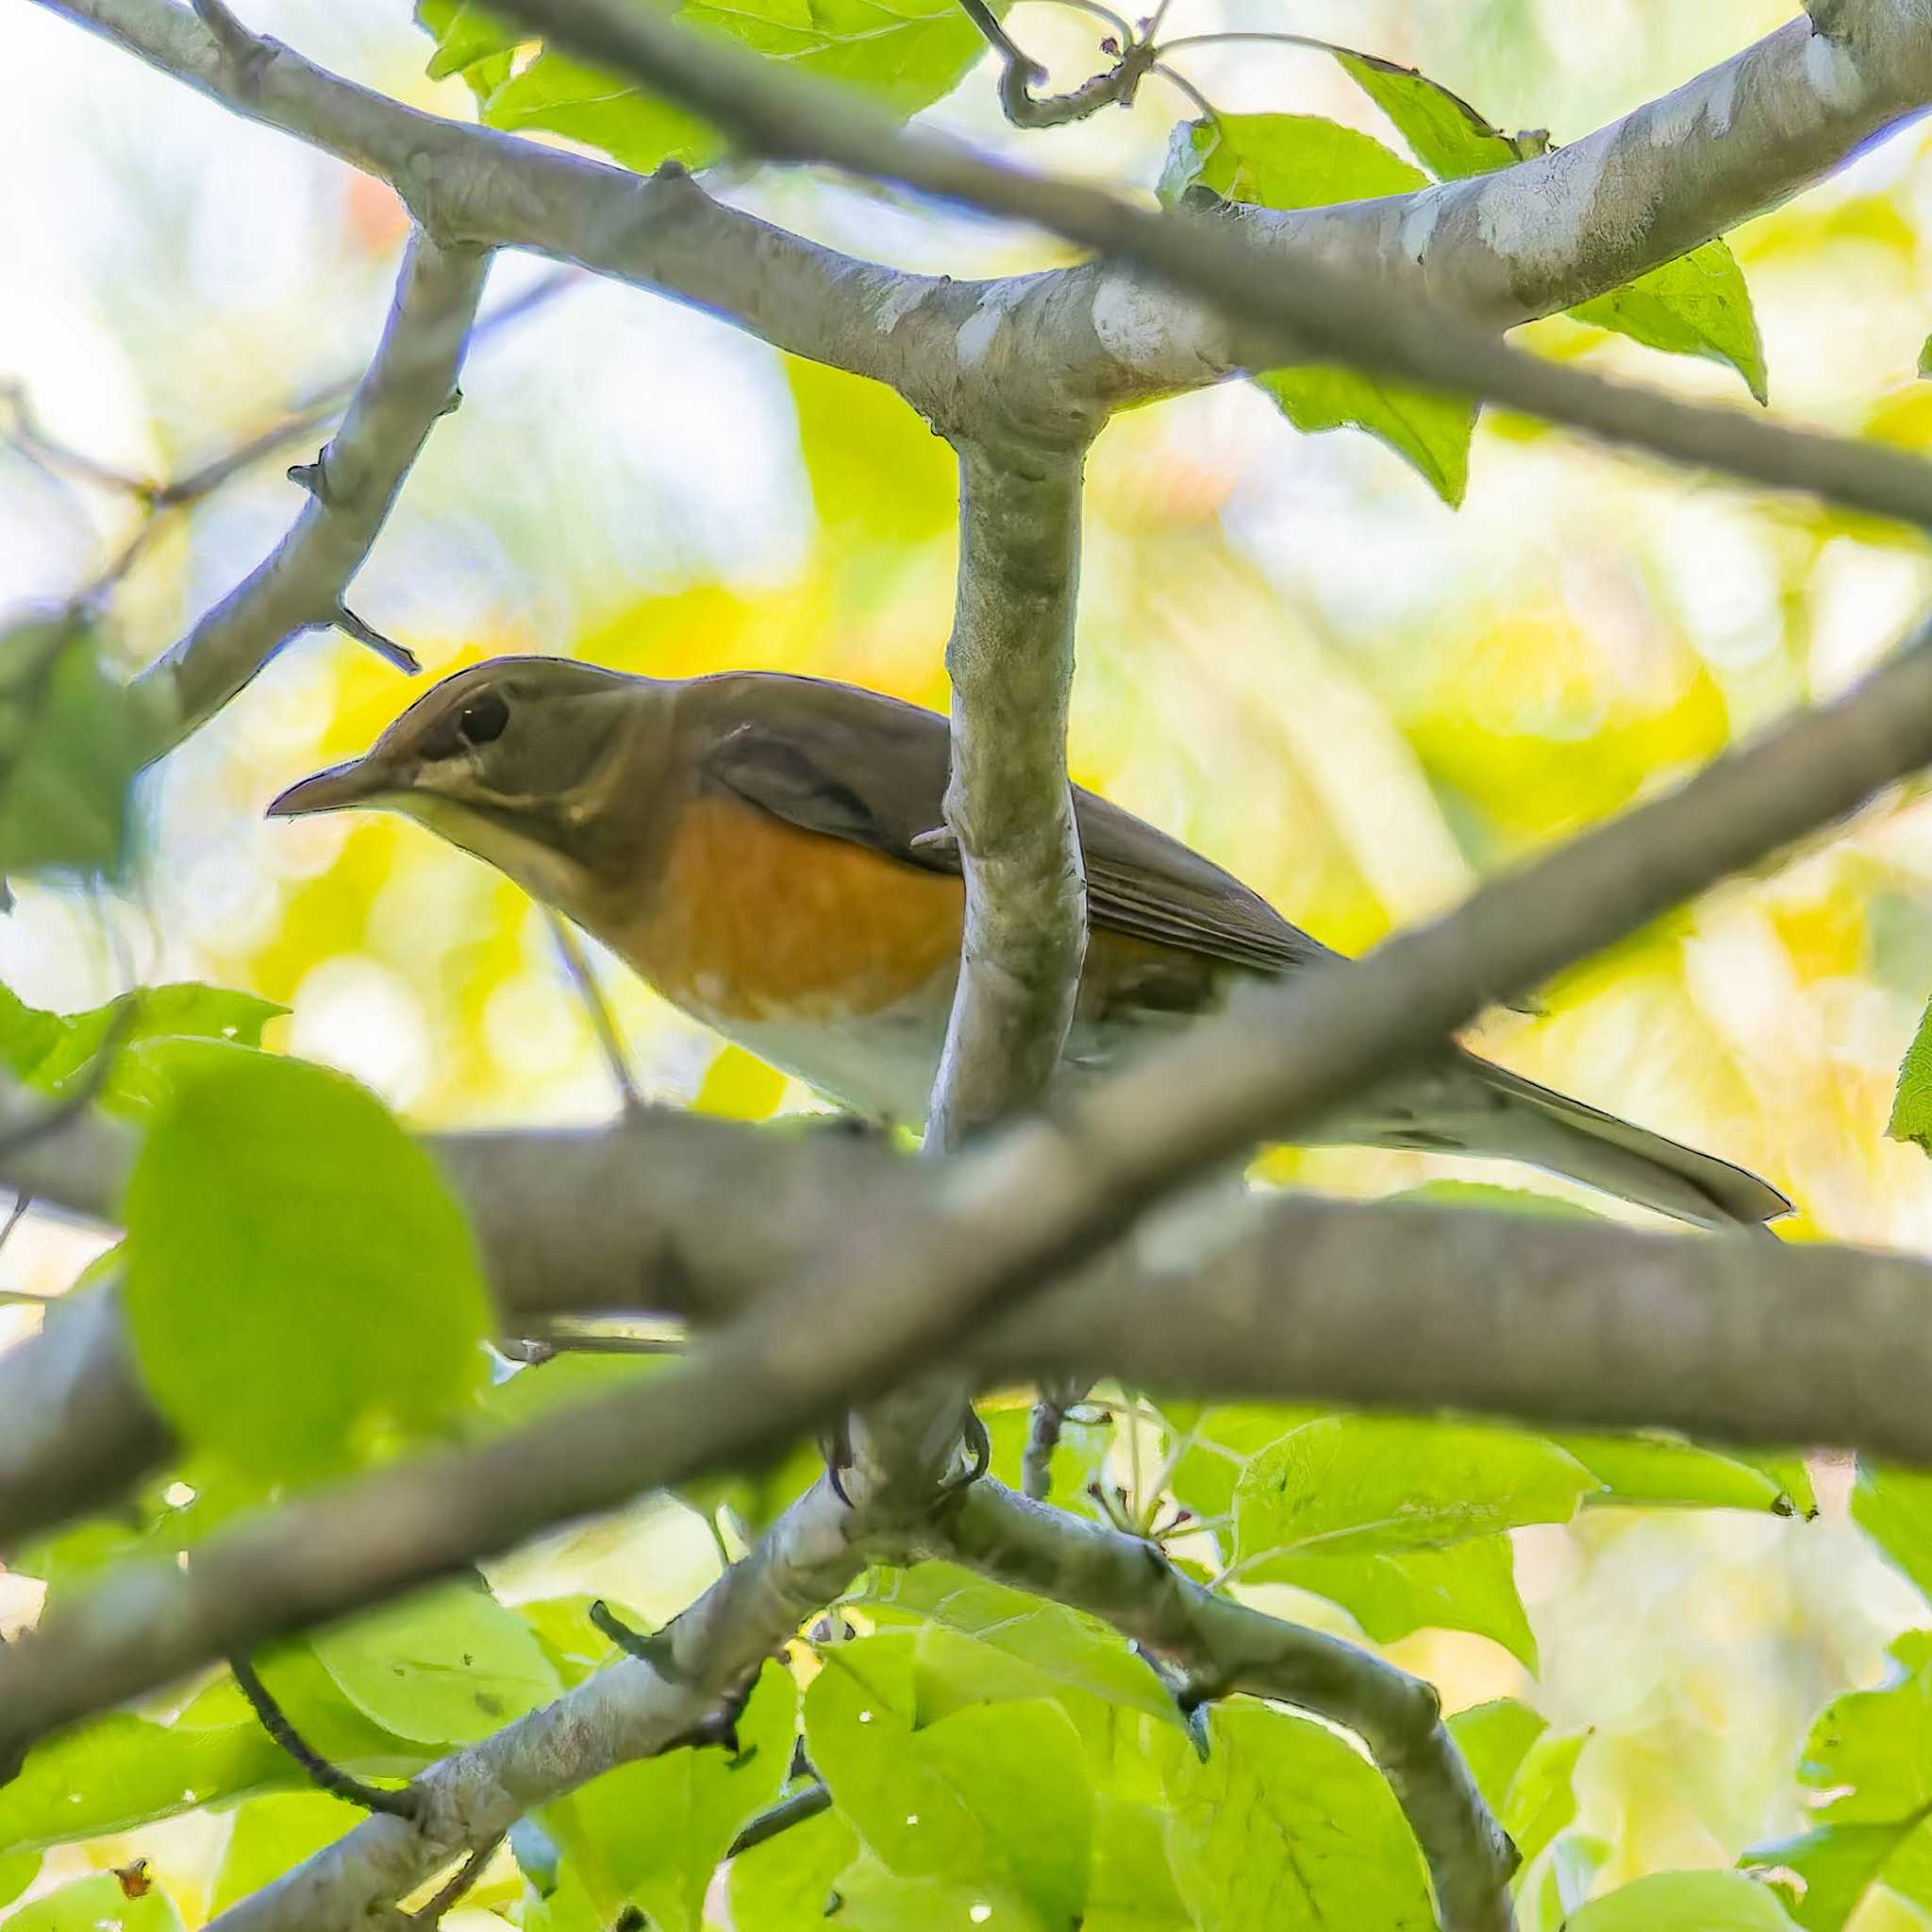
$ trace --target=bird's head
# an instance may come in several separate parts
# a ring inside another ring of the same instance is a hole
[[[394,720],[363,757],[310,775],[284,791],[267,807],[269,816],[292,817],[359,807],[393,808],[505,871],[537,896],[570,910],[627,831],[621,809],[624,753],[647,739],[658,694],[671,689],[650,680],[558,658],[516,657],[492,659],[459,671],[440,682]]]

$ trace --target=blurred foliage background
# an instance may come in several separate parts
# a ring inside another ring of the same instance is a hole
[[[1623,808],[1793,705],[1838,691],[1892,644],[1932,591],[1925,545],[1800,502],[1756,497],[1486,412],[1457,512],[1384,447],[1352,432],[1300,438],[1259,391],[1241,385],[1121,417],[1092,453],[1073,746],[1074,774],[1224,862],[1324,940],[1353,950],[1457,898],[1482,872]],[[949,454],[896,399],[663,301],[584,279],[484,341],[354,593],[355,608],[440,672],[502,651],[562,652],[663,676],[753,665],[838,675],[940,707],[956,547]],[[201,977],[287,1004],[269,1041],[350,1070],[422,1125],[595,1118],[612,1105],[607,1074],[541,917],[510,884],[394,818],[264,824],[261,805],[293,776],[362,749],[411,693],[372,653],[324,635],[302,641],[143,785],[143,863],[125,898],[29,887],[0,932],[0,979],[45,1006],[90,1006],[138,981]],[[0,123],[0,376],[21,380],[47,431],[119,468],[163,478],[275,420],[313,386],[359,368],[380,325],[406,222],[388,191],[205,103],[46,14],[15,8],[6,42],[33,82]],[[1916,794],[1884,805],[1762,877],[1735,882],[1546,991],[1546,1016],[1493,1021],[1484,1049],[1532,1075],[1763,1171],[1800,1204],[1786,1237],[1932,1246],[1932,1178],[1919,1151],[1882,1139],[1894,1071],[1932,984],[1932,809]],[[1424,1631],[1389,1647],[1459,1707],[1508,1692],[1588,1739],[1577,1770],[1585,1826],[1614,1844],[1607,1876],[1732,1860],[1746,1841],[1800,1824],[1791,1773],[1807,1723],[1833,1690],[1878,1680],[1884,1646],[1925,1608],[1845,1520],[1845,1473],[1820,1468],[1818,1519],[1606,1508],[1514,1535],[1540,1674],[1489,1638]],[[1772,407],[1789,418],[1932,447],[1932,390],[1915,372],[1932,315],[1932,144],[1908,127],[1786,209],[1733,234],[1764,339]],[[1504,125],[1574,137],[1741,46],[1790,10],[1760,1],[1306,0],[1291,24],[1423,68]],[[275,461],[165,527],[115,593],[118,625],[137,659],[161,648],[265,552],[298,503]],[[836,244],[955,275],[1061,260],[1050,243],[826,179],[726,176],[731,197]],[[126,541],[139,508],[0,445],[0,603],[70,593]],[[654,1509],[517,1559],[544,1593],[598,1587],[666,1615],[709,1574],[718,1554],[688,1512]],[[750,1119],[812,1100],[607,967],[606,984],[651,1095]],[[933,117],[1042,166],[1151,189],[1186,101],[1156,78],[1132,108],[1046,136],[1004,129],[984,66]],[[427,46],[398,0],[258,0],[250,23],[401,98],[468,119],[467,90],[424,76]],[[1176,58],[1218,108],[1316,112],[1394,141],[1374,108],[1321,56],[1230,46]],[[54,1855],[42,1880],[147,1856],[189,1913],[209,1897],[228,1820],[199,1814]],[[1556,320],[1526,332],[1541,350],[1749,408],[1736,374]],[[1272,1155],[1269,1177],[1370,1195],[1470,1168],[1416,1155]],[[87,1237],[37,1216],[0,1262],[9,1289],[57,1291],[92,1251]],[[1068,84],[1098,64],[1091,21],[1028,0],[1008,25]],[[1171,32],[1278,25],[1265,0],[1174,0]],[[30,1617],[38,1583],[0,1577],[0,1622]],[[545,271],[503,259],[491,306]],[[1353,1631],[1335,1606],[1294,1592],[1297,1614]],[[1877,1899],[1859,1930],[1919,1921]],[[0,1333],[25,1333],[37,1311],[5,1307]]]

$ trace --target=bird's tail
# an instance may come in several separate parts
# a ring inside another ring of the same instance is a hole
[[[1758,1224],[1790,1212],[1792,1204],[1776,1189],[1741,1167],[1670,1140],[1471,1056],[1461,1055],[1426,1109],[1426,1126],[1387,1129],[1374,1137],[1388,1144],[1454,1146],[1462,1152],[1514,1159],[1553,1172],[1686,1223],[1719,1229]]]

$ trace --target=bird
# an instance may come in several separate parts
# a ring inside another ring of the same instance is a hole
[[[267,807],[275,818],[364,807],[395,809],[498,869],[600,941],[672,1005],[864,1120],[916,1126],[924,1118],[959,970],[964,889],[958,847],[944,828],[950,727],[942,715],[845,682],[758,670],[660,680],[562,658],[521,656],[488,659],[447,675],[398,716],[363,757],[302,778]],[[1342,958],[1297,927],[1232,874],[1105,797],[1074,788],[1091,938],[1059,1078],[1100,1075],[1142,1044],[1224,1008],[1242,987]],[[1764,1223],[1790,1211],[1786,1196],[1750,1172],[1533,1082],[1449,1041],[1298,1140],[1501,1158],[1563,1175],[1681,1222],[1715,1230]]]

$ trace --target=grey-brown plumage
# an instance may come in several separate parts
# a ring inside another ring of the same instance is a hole
[[[762,672],[659,682],[545,658],[509,658],[458,672],[416,703],[360,761],[296,786],[270,809],[290,812],[376,802],[403,809],[504,869],[603,940],[673,1002],[845,1104],[874,1116],[918,1121],[924,1110],[957,975],[961,900],[958,856],[942,828],[949,737],[942,717],[845,684]],[[1066,1058],[1071,1073],[1102,1071],[1143,1041],[1222,1006],[1241,984],[1337,957],[1221,868],[1108,800],[1075,790],[1092,937]],[[1551,1170],[1682,1220],[1711,1226],[1764,1222],[1789,1210],[1786,1198],[1757,1176],[1446,1046],[1426,1064],[1365,1097],[1310,1139],[1508,1158]]]

